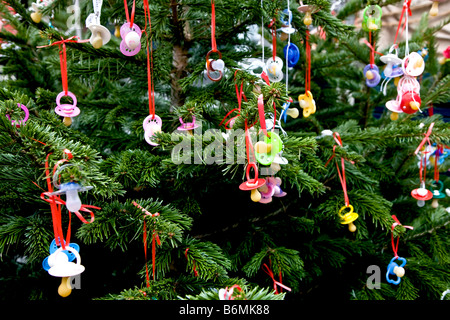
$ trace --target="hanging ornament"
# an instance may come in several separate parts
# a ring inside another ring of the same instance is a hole
[[[381,79],[378,67],[375,64],[375,39],[372,39],[372,32],[376,31],[381,29],[381,17],[382,13],[381,8],[377,5],[368,5],[363,12],[363,16],[362,29],[369,33],[369,41],[365,40],[366,45],[371,49],[370,59],[370,63],[364,67],[363,73],[366,79],[366,85],[369,87],[374,87],[378,85]]]
[[[356,227],[353,222],[357,219],[359,215],[355,212],[353,206],[350,204],[348,196],[347,189],[345,171],[345,166],[344,159],[345,158],[341,157],[341,165],[342,173],[339,168],[338,161],[336,161],[336,166],[341,185],[343,190],[344,196],[344,201],[345,205],[341,207],[338,213],[342,224],[347,225],[350,232],[356,232]],[[338,132],[334,132],[333,137],[336,143],[333,147],[333,154],[324,166],[326,167],[329,163],[335,156],[335,150],[337,145],[343,147],[342,141]],[[348,208],[348,212],[344,212],[347,210]]]
[[[25,114],[25,116],[23,119],[19,120],[11,120],[11,116],[9,115],[13,113],[12,109],[10,112],[10,114],[7,113],[6,112],[6,116],[13,126],[15,126],[18,128],[24,125],[27,121],[29,117],[29,112],[28,108],[24,105],[19,103],[17,103],[17,106],[23,110]]]
[[[211,50],[207,53],[206,58],[206,72],[207,76],[211,81],[216,82],[221,80],[223,76],[225,65],[224,61],[222,60],[222,56],[221,52],[217,48],[215,33],[216,26],[215,13],[215,0],[211,0],[211,6],[212,10],[211,17],[211,40],[212,46]],[[213,53],[217,53],[220,59],[210,59],[210,55]]]
[[[43,15],[42,14],[42,10],[53,2],[53,0],[36,0],[36,2],[33,2],[32,5],[32,11],[33,11],[30,15],[31,19],[36,23],[40,23],[42,19]],[[47,16],[46,18],[45,16],[45,20],[48,20]]]
[[[124,0],[124,5],[127,23],[126,21],[120,28],[120,35],[122,39],[120,46],[120,51],[126,56],[134,56],[139,52],[141,48],[141,44],[140,39],[141,41],[142,32],[140,28],[134,23],[135,9],[135,0],[133,0],[131,15],[129,13],[128,7],[127,0]]]
[[[243,293],[241,288],[237,285],[236,285],[231,286],[229,290],[227,286],[225,289],[220,289],[218,294],[219,296],[219,300],[233,300],[236,298],[234,297],[240,298]],[[235,289],[241,293],[239,294],[238,294],[234,296],[233,295]]]
[[[91,32],[90,42],[92,46],[96,49],[98,49],[109,42],[111,38],[111,34],[109,30],[105,27],[101,25],[100,21],[101,11],[103,0],[93,0],[93,6],[94,12],[89,15],[86,20],[86,26]]]
[[[381,29],[381,24],[382,10],[380,6],[378,5],[369,5],[364,9],[363,14],[362,29],[367,32],[369,32],[376,31]]]
[[[180,116],[179,120],[181,124],[177,129],[177,130],[182,131],[187,131],[188,133],[192,135],[192,130],[200,126],[194,121],[196,120],[195,116],[192,116],[192,122],[183,122],[182,118]]]
[[[317,12],[319,9],[313,5],[304,5],[302,1],[300,1],[300,5],[298,8],[299,11],[306,14],[305,15],[303,21],[303,22],[308,28],[312,23],[312,14]]]
[[[419,172],[420,184],[419,188],[417,188],[411,191],[412,197],[416,199],[418,207],[422,207],[425,205],[425,201],[429,200],[433,197],[433,193],[427,189],[425,185],[426,179],[426,154],[429,151],[421,151],[423,147],[427,141],[431,147],[431,144],[429,138],[433,129],[434,123],[431,123],[429,128],[424,138],[416,149],[415,154],[416,155],[421,152],[421,158]]]
[[[275,18],[269,23],[269,28],[271,28],[272,38],[272,58],[267,59],[265,69],[270,82],[279,82],[283,79],[284,75],[282,70],[284,65],[283,60],[276,55],[276,31],[275,24],[276,20]]]
[[[435,152],[434,161],[435,161],[434,166],[434,180],[431,184],[430,189],[433,195],[433,200],[431,206],[436,209],[439,205],[438,200],[441,199],[445,198],[445,193],[443,192],[444,188],[444,185],[442,181],[440,181],[439,176],[439,167],[438,163],[439,161],[439,157],[443,152],[443,146],[441,145],[440,144]]]
[[[393,232],[396,226],[398,225],[402,226],[396,216],[392,214],[392,217],[395,221],[392,227],[391,234],[391,238],[392,248],[394,252],[394,257],[390,261],[387,268],[386,278],[387,282],[393,284],[397,285],[401,282],[401,278],[405,275],[405,271],[404,267],[407,263],[406,259],[398,256],[398,252],[399,238],[397,238],[397,242],[398,243],[394,244],[394,237]],[[413,227],[407,226],[403,226],[404,228],[413,229]],[[401,263],[400,265],[396,262],[400,261]],[[397,278],[391,278],[392,276]]]
[[[380,59],[382,62],[386,64],[383,73],[385,77],[383,81],[381,86],[380,91],[382,91],[385,96],[386,94],[387,86],[389,81],[394,78],[397,78],[403,75],[403,71],[400,66],[403,60],[398,57],[397,46],[393,45],[390,49],[388,54],[381,56]]]
[[[239,70],[236,70],[234,75],[235,85],[236,94],[238,103],[238,107],[233,109],[226,114],[226,115],[220,123],[219,126],[222,126],[223,123],[226,129],[228,130],[232,128],[236,119],[236,118],[240,116],[242,101],[242,97],[247,103],[247,99],[243,90],[243,86],[244,82],[242,80],[240,87],[241,88],[238,88],[238,84],[236,82],[236,75],[238,71]],[[225,121],[233,112],[237,112],[237,115],[231,118],[227,121],[225,123]]]
[[[430,16],[435,17],[438,15],[439,11],[439,4],[440,2],[444,2],[446,0],[432,0],[432,5],[430,9],[429,14]]]
[[[60,49],[59,54],[60,60],[61,76],[63,91],[58,94],[56,98],[56,102],[55,113],[65,118],[63,121],[64,125],[69,126],[72,124],[72,118],[77,116],[80,114],[80,110],[77,106],[77,101],[76,97],[72,92],[68,91],[68,79],[66,45],[66,43],[85,43],[90,41],[88,40],[79,40],[77,36],[74,36],[67,39],[63,39],[55,42],[46,46],[39,46],[36,48],[42,48],[50,46],[58,45]],[[64,97],[68,97],[72,99],[72,102],[70,103],[61,104],[61,99]]]
[[[160,145],[150,139],[151,137],[162,130],[162,121],[160,117],[155,114],[155,95],[154,91],[153,70],[153,52],[152,43],[149,39],[149,35],[147,33],[147,24],[151,34],[151,21],[150,10],[148,0],[144,0],[143,4],[144,8],[145,22],[144,31],[146,35],[146,46],[147,68],[148,95],[149,103],[149,115],[143,120],[144,138],[147,143],[153,146],[157,146]]]
[[[53,179],[50,178],[50,173],[48,161],[51,154],[47,155],[45,163],[45,169],[48,191],[41,194],[41,199],[49,203],[51,210],[54,234],[54,239],[49,247],[50,256],[46,257],[42,264],[43,268],[52,276],[62,278],[61,284],[58,289],[58,293],[63,297],[70,295],[72,288],[70,282],[70,278],[83,272],[86,269],[81,264],[81,258],[79,254],[79,245],[70,242],[71,230],[71,213],[74,212],[77,217],[85,224],[94,222],[94,213],[89,209],[102,209],[96,206],[80,204],[78,195],[78,191],[86,191],[79,188],[71,188],[65,190],[61,190],[63,184],[59,184],[60,177],[59,174],[64,168],[67,168],[67,164],[59,167],[62,163],[67,162],[73,158],[72,154],[68,149],[63,150],[64,158],[59,160],[55,165],[53,169]],[[66,206],[69,212],[69,223],[65,240],[63,236],[61,210],[63,205]],[[78,211],[87,212],[92,216],[89,222]],[[59,195],[66,193],[66,201],[62,200]],[[53,187],[60,189],[59,191],[53,192]],[[76,264],[72,261],[76,259]]]
[[[304,24],[307,26],[305,44],[306,48],[306,59],[305,82],[305,93],[298,96],[300,106],[303,110],[303,116],[308,117],[316,112],[316,105],[315,101],[311,92],[311,49],[309,41],[310,34],[309,27],[307,27],[311,24]],[[311,12],[312,8],[309,6],[304,6],[301,1],[302,6],[297,9],[304,13],[306,9],[306,12]]]
[[[282,111],[280,116],[286,124],[287,117],[288,115],[293,118],[295,119],[296,118],[299,116],[299,110],[296,108],[290,108],[290,105],[293,101],[292,97],[283,104],[282,109]]]

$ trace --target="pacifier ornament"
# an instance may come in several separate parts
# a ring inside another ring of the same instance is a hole
[[[223,76],[225,65],[224,61],[221,59],[222,55],[220,51],[214,51],[212,50],[207,53],[206,59],[206,63],[207,77],[212,81],[216,82],[221,80]],[[215,60],[216,59],[210,59],[209,57],[212,52],[217,52],[219,56],[219,59]]]
[[[68,256],[64,253],[62,247],[58,249],[49,257],[48,261],[50,268],[48,271],[49,274],[55,277],[61,277],[61,283],[58,289],[58,294],[63,297],[66,297],[70,295],[72,290],[71,282],[71,278],[84,272],[85,268],[81,263],[81,258],[77,250],[72,247],[68,246],[65,248],[76,256],[76,263],[68,261]]]
[[[300,106],[303,110],[303,115],[304,117],[308,117],[316,112],[316,104],[312,94],[309,90],[305,94],[301,94],[298,98]]]
[[[42,265],[42,266],[45,271],[49,271],[53,264],[51,261],[49,264],[49,261],[50,257],[54,257],[55,256],[51,256],[59,249],[59,247],[56,243],[55,239],[54,238],[49,247],[49,251],[50,255],[43,260]],[[69,262],[71,262],[76,259],[76,258],[75,254],[68,250],[63,250],[62,252],[66,254]],[[69,246],[76,250],[78,253],[80,250],[80,248],[78,244],[74,243],[65,244],[65,242],[63,239],[65,246]]]
[[[147,143],[153,146],[157,146],[160,145],[154,142],[149,139],[156,133],[161,132],[162,122],[161,118],[159,116],[155,115],[149,115],[144,119],[143,123],[144,133],[144,137]]]
[[[200,126],[194,122],[196,119],[194,115],[192,118],[192,122],[183,122],[182,118],[180,116],[179,120],[181,124],[177,129],[177,130],[182,131],[186,131],[191,134],[192,134],[192,130]]]
[[[427,189],[425,188],[425,184],[423,183],[421,183],[420,187],[415,189],[411,191],[411,196],[417,200],[417,204],[419,207],[423,207],[425,205],[425,201],[429,200],[433,197],[433,193]]]
[[[298,62],[300,57],[300,51],[298,47],[293,43],[289,43],[284,47],[283,52],[287,62],[289,68],[291,68],[295,66]]]
[[[126,56],[133,56],[137,54],[141,48],[141,44],[140,39],[141,41],[142,32],[140,28],[134,23],[130,26],[130,22],[126,22],[121,26],[120,31],[120,35],[122,39],[120,46],[120,51]]]
[[[31,19],[36,23],[40,23],[42,19],[42,14],[41,10],[45,7],[52,3],[53,0],[37,0],[37,1],[32,3],[32,11],[33,11],[30,15]]]
[[[439,11],[439,4],[440,2],[444,2],[446,0],[432,0],[432,5],[430,10],[429,13],[430,16],[435,17],[438,15]]]
[[[364,9],[363,14],[362,29],[367,32],[380,30],[381,28],[381,21],[382,11],[380,6],[376,5],[369,5]]]
[[[282,69],[284,64],[282,59],[277,56],[269,58],[266,62],[266,68],[268,77],[271,82],[280,82],[283,78],[284,75]]]
[[[100,24],[101,9],[103,0],[93,0],[93,4],[94,12],[89,15],[86,20],[86,26],[91,32],[90,42],[92,46],[96,49],[98,49],[105,45],[109,42],[111,38],[111,34],[109,30],[105,27]]]
[[[444,186],[443,182],[439,180],[437,182],[435,179],[431,185],[431,189],[432,195],[433,200],[431,205],[433,208],[437,208],[439,205],[438,200],[441,199],[445,198],[445,193],[443,192]],[[436,190],[432,187],[437,186]]]
[[[347,205],[349,206],[344,206],[339,210],[338,214],[341,219],[341,224],[347,224],[350,232],[354,232],[356,231],[356,227],[353,223],[359,216],[357,213],[352,210],[354,210],[352,205]],[[343,214],[341,213],[348,208],[349,210],[347,213]]]
[[[297,8],[300,12],[305,13],[305,18],[304,16],[303,23],[307,26],[308,26],[312,24],[312,14],[318,11],[318,8],[314,7],[316,6],[308,5],[304,5],[302,1],[300,1],[300,6]]]
[[[405,269],[403,268],[406,264],[406,259],[405,259],[401,257],[396,257],[392,258],[387,268],[386,278],[387,282],[393,284],[397,285],[401,282],[401,278],[405,275]],[[398,260],[402,262],[400,265],[394,261]],[[395,276],[398,278],[394,279],[391,279],[390,275],[391,276]]]
[[[26,106],[22,105],[24,104],[17,103],[17,106],[22,109],[25,113],[25,117],[21,120],[11,120],[11,118],[9,114],[5,114],[9,121],[10,120],[12,125],[14,126],[14,125],[18,128],[25,124],[29,117],[29,111]]]
[[[288,98],[290,99],[284,103],[282,107],[282,113],[280,117],[282,118],[285,123],[288,115],[293,118],[295,119],[296,118],[299,116],[299,110],[296,108],[290,108],[290,104],[294,101],[293,100],[292,98]]]
[[[255,157],[258,162],[263,165],[270,165],[273,161],[276,155],[282,150],[283,146],[282,140],[277,133],[271,131],[267,132],[267,136],[265,136],[263,141],[259,141],[254,145],[255,151]]]
[[[258,169],[255,163],[251,162],[252,163],[248,163],[247,167],[246,172],[247,181],[244,182],[240,184],[239,189],[245,191],[251,191],[251,200],[254,202],[259,202],[261,199],[261,194],[258,190],[258,188],[262,187],[266,182],[266,180],[262,178],[258,178]],[[250,170],[252,167],[255,173],[255,177],[252,179],[250,179]]]
[[[56,99],[56,103],[55,112],[57,114],[60,116],[64,117],[64,123],[67,127],[68,126],[72,123],[72,119],[70,119],[77,116],[80,114],[80,110],[77,106],[77,101],[76,96],[71,92],[69,91],[68,90],[66,94],[63,90],[63,92],[59,93]],[[69,96],[72,100],[72,104],[61,104],[61,98],[65,96]]]
[[[373,87],[377,86],[381,79],[381,76],[380,76],[378,67],[375,65],[369,64],[364,68],[363,72],[366,78],[366,85],[369,87]]]

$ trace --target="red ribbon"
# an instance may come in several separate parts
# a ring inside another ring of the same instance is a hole
[[[437,183],[439,180],[439,173],[438,162],[440,154],[443,153],[443,147],[442,145],[438,145],[436,150],[435,153],[435,157],[434,174],[434,179]]]
[[[196,278],[198,275],[198,271],[197,273],[196,267],[195,260],[193,260],[193,271]],[[185,253],[186,260],[189,261],[188,256],[188,254],[189,248],[186,248]]]
[[[431,145],[430,139],[429,138],[432,132],[433,126],[434,128],[434,122],[430,124],[430,126],[425,134],[424,134],[425,136],[415,151],[415,155],[417,155],[425,143],[427,142]]]
[[[149,106],[149,114],[153,116],[152,119],[156,118],[155,117],[155,102],[154,85],[152,77],[153,69],[153,55],[152,44],[151,40],[149,45],[147,30],[147,20],[148,20],[148,24],[151,34],[151,21],[150,10],[148,0],[144,0],[143,3],[144,7],[145,21],[144,32],[146,35],[146,41],[147,45],[146,49],[147,57],[147,76],[148,84]],[[148,15],[148,19],[147,18]],[[150,50],[149,49],[150,46]]]
[[[61,245],[63,249],[70,243],[71,229],[71,213],[69,210],[69,220],[66,238],[65,242],[60,240],[64,239],[62,228],[61,213],[61,205],[67,204],[59,196],[50,194],[53,192],[53,187],[51,182],[49,169],[48,162],[49,157],[52,153],[48,153],[46,158],[45,165],[45,170],[47,179],[47,183],[48,191],[41,194],[41,198],[45,201],[50,203],[55,240],[55,241],[58,246]],[[76,216],[85,224],[91,223],[95,220],[94,213],[90,210],[88,208],[100,210],[102,208],[96,206],[88,205],[83,204],[79,211],[75,212]],[[68,159],[62,159],[58,161],[55,165],[53,169],[53,176],[55,173],[56,169],[60,164],[72,159],[72,155],[70,151],[64,148],[64,153],[68,155]],[[78,212],[81,211],[90,213],[91,218],[89,222]]]
[[[393,231],[396,226],[399,225],[412,230],[414,228],[410,226],[403,226],[399,221],[395,215],[392,215],[392,217],[395,221],[392,226],[391,238],[392,248],[395,255],[395,258],[398,258],[398,252],[399,238],[397,238],[397,242],[395,245],[394,241],[394,238]]]
[[[275,21],[276,23],[276,18],[273,18],[268,26],[270,29],[271,27],[272,41],[272,53],[273,59],[275,62],[276,52],[276,28]]]
[[[146,284],[148,288],[150,286],[149,281],[149,274],[147,260],[148,262],[147,255],[147,229],[145,217],[148,216],[153,217],[157,217],[161,214],[159,213],[151,214],[151,213],[134,201],[131,203],[144,212],[143,227],[143,236],[144,252],[146,267]],[[161,242],[158,234],[154,228],[152,235],[152,265],[153,277],[153,281],[155,281],[155,271],[156,251],[156,241],[161,246]]]
[[[373,40],[373,44],[371,44],[372,42],[372,34],[370,30],[369,32],[369,41],[368,41],[365,39],[363,39],[363,42],[369,47],[371,51],[370,62],[371,66],[374,66],[375,62],[374,63],[375,57],[375,53],[381,56],[383,56],[383,54],[375,50],[375,40]]]
[[[272,279],[275,293],[277,294],[279,293],[277,287],[278,286],[285,289],[289,291],[292,289],[286,286],[281,283],[281,270],[280,273],[280,281],[276,281],[274,277],[274,275],[272,271],[267,265],[268,264],[263,264],[262,268],[265,273],[268,274],[271,279]]]
[[[127,22],[131,23],[130,24],[130,28],[132,28],[134,22],[135,8],[135,0],[133,0],[132,10],[131,12],[131,16],[130,18],[128,7],[127,0],[124,0],[125,13]]]
[[[305,80],[305,92],[306,92],[310,91],[311,71],[311,48],[309,43],[309,39],[310,33],[308,29],[306,31],[306,61]]]
[[[405,0],[403,4],[403,7],[400,18],[396,33],[394,40],[394,44],[396,44],[398,34],[399,32],[401,24],[402,26],[403,17],[406,11],[408,11],[407,15],[412,16],[412,13],[410,8],[411,0]],[[405,17],[405,22],[402,30],[405,28],[406,24],[406,15]]]
[[[213,52],[217,52],[217,47],[215,35],[216,22],[215,19],[215,1],[213,0],[211,0],[211,5],[212,9],[211,16],[211,42],[212,50]]]
[[[344,159],[342,156],[341,159],[342,175],[337,161],[336,162],[336,166],[340,181],[343,189],[345,205],[348,206],[349,204],[349,200],[347,190],[346,180],[345,173],[345,166]],[[338,132],[334,132],[333,135],[334,139],[340,147],[343,147],[342,141],[340,136]],[[325,165],[325,168],[329,163],[335,156],[335,150],[337,145],[333,145],[333,153]],[[349,161],[353,164],[355,163],[351,161]]]
[[[235,116],[230,119],[226,122],[225,123],[225,128],[228,129],[232,129],[228,127],[229,123],[234,119],[240,116],[242,100],[243,97],[247,103],[247,99],[244,93],[243,88],[243,82],[242,80],[241,85],[239,90],[237,83],[235,83],[235,86],[238,103],[238,108],[235,108],[228,112],[221,122],[220,121],[219,127],[220,125],[221,127],[224,122],[233,112],[237,111],[238,115]],[[237,69],[234,76],[236,81],[236,75],[238,71]]]
[[[43,48],[51,46],[58,45],[60,50],[59,53],[61,74],[63,91],[64,91],[66,96],[68,94],[68,90],[67,69],[66,44],[67,43],[71,42],[72,43],[82,43],[89,42],[89,40],[79,40],[77,36],[72,36],[71,38],[65,39],[62,38],[62,40],[54,42],[51,44],[43,46],[39,46],[36,48]],[[61,44],[62,46],[62,51],[61,48]]]

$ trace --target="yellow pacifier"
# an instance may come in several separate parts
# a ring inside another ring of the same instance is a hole
[[[338,215],[340,216],[341,220],[341,224],[348,224],[348,228],[350,232],[354,232],[356,231],[356,227],[353,223],[358,217],[359,216],[356,212],[352,211],[354,210],[352,205],[347,205],[349,206],[343,206],[339,211]],[[343,211],[348,208],[351,210],[343,215],[342,212]]]
[[[304,117],[308,117],[312,114],[316,112],[316,105],[311,92],[307,91],[305,94],[301,94],[298,98],[300,106],[303,110],[303,115]]]

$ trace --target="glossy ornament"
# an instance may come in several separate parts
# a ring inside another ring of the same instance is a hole
[[[303,110],[303,115],[304,117],[308,117],[316,112],[316,106],[315,101],[311,92],[307,91],[305,94],[301,94],[298,98],[300,106]]]
[[[144,137],[147,143],[153,146],[157,146],[160,145],[154,142],[149,139],[156,133],[161,132],[162,125],[162,121],[160,117],[156,115],[149,115],[144,119],[143,123],[144,133]]]
[[[382,11],[380,6],[376,5],[369,5],[364,9],[363,14],[362,29],[367,32],[380,30],[381,28],[381,21]]]
[[[406,259],[405,259],[401,257],[396,257],[392,258],[387,268],[386,278],[387,282],[393,284],[397,285],[401,282],[401,278],[405,275],[405,271],[403,267],[406,265]],[[396,260],[401,261],[401,264],[396,263]],[[393,279],[392,280],[391,276],[395,276],[397,278]]]
[[[122,39],[120,46],[120,51],[126,56],[134,56],[139,52],[141,48],[141,44],[140,40],[142,35],[141,29],[135,23],[130,28],[130,23],[126,22],[121,26],[120,31],[120,35]]]
[[[352,205],[347,205],[349,206],[344,206],[339,210],[338,214],[341,220],[340,224],[347,224],[350,232],[354,232],[356,231],[356,227],[353,223],[359,216],[354,210]],[[349,211],[344,214],[342,212],[347,209],[349,209]]]
[[[276,155],[282,150],[283,146],[282,140],[278,134],[274,132],[270,131],[271,132],[267,132],[268,136],[264,136],[264,141],[259,141],[255,144],[254,149],[255,153],[255,157],[258,162],[264,165],[270,165],[273,161]]]

